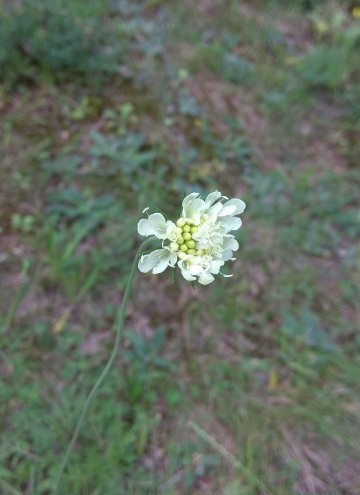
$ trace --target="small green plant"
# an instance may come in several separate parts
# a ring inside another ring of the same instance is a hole
[[[23,231],[21,232],[27,233],[31,232],[34,228],[36,220],[34,216],[32,215],[22,215],[15,213],[14,213],[11,218],[11,224],[13,229],[16,230]]]
[[[359,139],[360,129],[360,107],[358,103],[360,100],[360,92],[359,87],[355,85],[353,88],[352,86],[344,98],[344,112],[341,121],[342,128],[346,138],[343,144],[343,151],[349,162],[349,166],[354,168],[358,166],[360,153],[360,143]]]
[[[311,87],[316,88],[334,89],[346,81],[345,80],[348,76],[350,67],[348,54],[340,49],[335,47],[319,46],[312,49],[300,62],[298,66],[298,73],[302,80]]]
[[[79,252],[80,245],[90,238],[101,226],[103,222],[120,211],[115,202],[114,198],[110,195],[93,199],[87,198],[76,189],[64,188],[48,196],[47,220],[37,236],[46,248],[50,282],[61,282],[67,294],[79,301],[96,281],[100,273],[101,256],[95,249],[87,250],[83,253]]]
[[[88,82],[95,83],[101,80],[107,75],[114,72],[119,59],[121,43],[114,43],[114,33],[106,18],[107,13],[104,2],[97,0],[86,7],[79,1],[74,2],[57,0],[50,3],[37,0],[22,0],[18,5],[7,7],[0,7],[0,80],[8,87],[14,87],[20,83],[29,82],[35,82],[42,78],[57,82],[78,80],[84,83]]]

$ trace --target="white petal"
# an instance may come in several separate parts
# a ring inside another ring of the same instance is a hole
[[[172,251],[168,250],[170,251],[169,266],[174,267],[176,263],[178,258],[176,253]]]
[[[193,281],[196,280],[196,277],[192,276],[187,270],[182,270],[181,273],[184,278],[189,281]]]
[[[147,255],[142,256],[139,261],[138,266],[139,270],[143,273],[147,273],[151,270],[155,273],[159,273],[165,270],[169,263],[171,257],[169,249],[159,249],[154,251]]]
[[[181,270],[181,273],[184,278],[189,281],[193,281],[197,279],[189,273],[188,269],[187,269],[182,261],[179,261],[178,264]]]
[[[201,265],[197,264],[192,264],[194,265],[190,265],[188,270],[191,275],[193,276],[197,276],[202,272],[202,268]]]
[[[149,210],[149,207],[147,207],[141,212],[144,213],[148,210]]]
[[[221,193],[218,191],[214,191],[207,196],[205,200],[206,207],[208,208],[214,204],[218,199],[222,197]]]
[[[234,215],[236,211],[236,206],[234,205],[224,205],[222,209],[220,211],[218,215],[220,217]]]
[[[149,254],[149,255],[142,255],[138,263],[138,268],[142,273],[146,273],[150,271],[154,267],[157,262],[157,260]]]
[[[184,210],[193,200],[199,196],[199,193],[191,193],[183,199],[182,206]]]
[[[209,272],[213,274],[218,274],[220,270],[221,266],[225,265],[223,260],[213,260],[212,262],[211,260]]]
[[[183,217],[196,220],[199,219],[201,214],[204,210],[205,209],[205,205],[204,201],[199,198],[195,198],[184,207],[182,214]]]
[[[213,219],[213,218],[218,216],[219,212],[222,210],[223,206],[221,202],[218,202],[209,208],[208,212],[209,217]]]
[[[166,249],[162,251],[165,251],[161,256],[156,266],[153,268],[152,273],[155,274],[161,273],[171,264],[173,264],[173,260],[174,256],[176,259],[176,254],[167,249]]]
[[[245,210],[246,206],[245,202],[240,199],[236,198],[232,198],[234,199],[231,199],[225,203],[224,202],[224,207],[231,206],[235,206],[236,208],[234,215],[238,215],[242,213]]]
[[[226,230],[226,232],[230,232],[230,231],[239,229],[241,227],[242,223],[241,219],[237,217],[234,217],[230,216],[232,217],[225,217],[221,218],[221,222],[224,226]]]
[[[225,237],[223,241],[222,249],[227,250],[229,249],[233,251],[235,251],[239,249],[239,245],[237,241],[234,237]]]
[[[211,283],[214,279],[213,275],[209,274],[211,273],[204,271],[199,275],[199,283],[203,285],[207,285]]]
[[[147,218],[149,219],[143,219],[139,221],[138,226],[138,233],[143,236],[147,236],[154,235],[160,239],[164,239],[166,235],[166,229],[167,227],[165,219],[160,213],[154,213]]]
[[[229,249],[225,249],[222,253],[222,255],[221,257],[224,262],[231,260],[233,260],[236,258],[233,258],[233,251]]]

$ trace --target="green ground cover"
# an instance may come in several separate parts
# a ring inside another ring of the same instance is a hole
[[[20,0],[16,2],[0,1],[0,284],[0,494],[52,495],[60,462],[87,395],[112,350],[115,312],[121,302],[132,258],[140,242],[135,226],[144,207],[160,208],[176,220],[184,192],[221,190],[225,195],[243,198],[248,206],[244,214],[233,278],[216,280],[211,286],[193,288],[180,278],[173,284],[170,275],[137,275],[122,349],[88,416],[60,488],[64,495],[174,494],[255,495],[355,495],[360,492],[359,299],[360,14],[355,2],[313,1],[105,1],[82,2]]]

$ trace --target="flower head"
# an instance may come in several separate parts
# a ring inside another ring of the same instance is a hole
[[[192,193],[185,197],[182,203],[181,215],[175,223],[165,219],[163,215],[159,213],[152,214],[146,219],[141,219],[138,224],[138,233],[143,236],[155,236],[162,241],[162,248],[141,257],[138,266],[139,270],[143,272],[161,273],[168,267],[179,267],[184,278],[190,281],[198,280],[201,284],[206,285],[214,281],[214,275],[221,273],[220,269],[227,260],[234,260],[233,254],[240,246],[231,232],[239,229],[242,224],[241,220],[238,216],[243,212],[246,206],[242,200],[235,198],[229,200],[217,190],[207,196],[204,200],[200,198],[198,193]]]

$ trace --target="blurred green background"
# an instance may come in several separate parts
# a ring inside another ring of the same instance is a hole
[[[92,407],[62,482],[63,495],[180,494],[203,495],[355,495],[360,493],[359,298],[360,215],[359,211],[360,99],[360,3],[351,1],[125,0],[1,1],[0,6],[0,284],[0,494],[51,495],[60,459],[70,439],[85,398],[106,361],[114,341],[113,324],[139,238],[135,229],[142,209],[151,205],[176,220],[184,193],[219,191],[245,200],[248,205],[238,237],[240,248],[232,268],[235,277],[194,289],[182,279],[172,284],[170,274],[137,276],[126,323],[125,340],[114,367]]]

